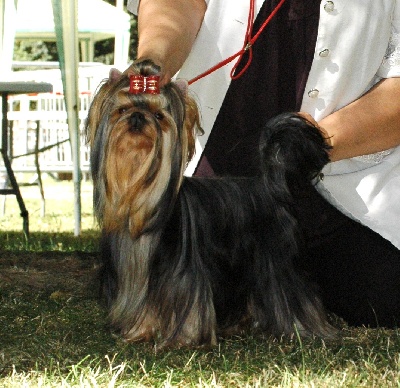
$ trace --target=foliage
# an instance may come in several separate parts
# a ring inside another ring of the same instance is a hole
[[[51,54],[49,47],[50,45],[45,43],[41,41],[28,41],[23,40],[15,42],[14,51],[14,59],[21,61],[48,61],[55,60]]]

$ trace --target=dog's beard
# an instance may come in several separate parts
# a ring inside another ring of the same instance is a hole
[[[166,191],[171,173],[171,158],[173,154],[172,146],[176,140],[176,127],[167,126],[149,118],[150,114],[146,114],[145,123],[141,128],[131,128],[128,122],[129,116],[119,125],[112,127],[105,164],[106,194],[106,200],[104,210],[104,220],[108,221],[102,226],[108,231],[118,230],[121,226],[125,228],[127,220],[129,229],[133,237],[136,237],[148,227],[157,211],[157,205]]]
[[[105,95],[106,103],[102,105],[103,113],[92,137],[92,166],[94,170],[93,176],[95,183],[95,209],[104,229],[110,231],[128,227],[133,238],[152,228],[157,221],[158,207],[161,201],[172,201],[179,189],[187,163],[194,153],[195,133],[198,129],[198,113],[193,107],[194,103],[185,98],[176,86],[170,85],[161,96],[130,95],[125,87],[117,93],[110,88],[111,96]]]

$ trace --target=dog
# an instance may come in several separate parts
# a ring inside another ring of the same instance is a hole
[[[256,329],[275,336],[297,333],[304,336],[330,337],[334,331],[314,290],[296,270],[293,262],[302,252],[302,236],[292,211],[293,198],[291,186],[310,184],[329,160],[327,143],[317,128],[295,113],[278,116],[267,123],[260,138],[260,172],[253,178],[228,177],[208,178],[184,177],[184,171],[194,153],[196,136],[201,133],[199,113],[195,102],[182,82],[170,82],[157,91],[157,68],[150,63],[143,63],[131,75],[112,72],[100,87],[91,104],[86,124],[86,132],[91,148],[91,169],[94,187],[94,212],[102,230],[103,291],[108,303],[110,324],[127,341],[153,341],[159,347],[170,347],[216,345],[219,336],[236,334],[246,329]]]

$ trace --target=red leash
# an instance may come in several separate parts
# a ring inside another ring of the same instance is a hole
[[[253,56],[253,46],[259,36],[265,28],[281,7],[286,0],[281,0],[261,26],[258,31],[253,37],[251,36],[253,31],[255,8],[255,0],[250,0],[250,7],[249,11],[247,29],[244,43],[242,49],[238,52],[217,64],[201,74],[190,80],[188,82],[189,85],[206,76],[219,69],[227,64],[239,56],[237,61],[231,70],[230,75],[231,79],[236,79],[242,76],[243,74],[251,64]],[[249,57],[246,64],[240,72],[236,76],[234,73],[241,60],[243,56],[246,51],[250,52],[249,53]]]

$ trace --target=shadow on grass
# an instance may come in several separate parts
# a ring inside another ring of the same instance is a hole
[[[295,337],[274,339],[259,333],[247,333],[240,337],[220,339],[218,346],[211,348],[166,350],[156,353],[153,344],[126,344],[118,337],[113,335],[107,326],[107,313],[99,297],[98,231],[86,231],[78,238],[69,233],[55,233],[33,232],[28,243],[21,232],[0,232],[0,386],[10,378],[14,386],[35,386],[47,376],[52,375],[49,386],[57,386],[60,380],[74,386],[83,386],[82,381],[96,380],[99,386],[108,386],[118,372],[118,383],[127,386],[220,386],[396,386],[400,380],[400,330],[353,328],[344,326],[340,338],[328,341],[312,338],[301,340]],[[23,373],[38,376],[27,385],[18,385],[25,378]]]

